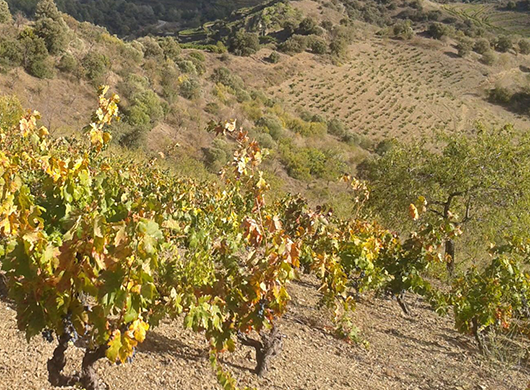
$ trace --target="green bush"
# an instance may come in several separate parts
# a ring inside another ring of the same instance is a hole
[[[496,50],[504,53],[510,51],[513,47],[513,42],[511,37],[507,36],[500,36],[497,40],[495,47]]]
[[[280,44],[278,48],[281,51],[287,53],[301,53],[305,51],[307,47],[307,43],[308,41],[306,36],[298,35],[293,35],[288,39]]]
[[[73,73],[77,70],[79,65],[77,59],[69,53],[65,53],[60,59],[58,64],[57,67],[58,69],[65,73]]]
[[[512,93],[509,89],[502,87],[495,87],[489,91],[489,100],[492,102],[502,104],[507,104],[511,101],[512,97]]]
[[[89,80],[99,82],[101,78],[105,75],[110,64],[108,57],[102,54],[95,52],[88,52],[82,60],[82,65],[85,71],[85,75]]]
[[[308,39],[308,46],[313,53],[316,54],[324,54],[328,51],[328,46],[326,42],[323,38],[316,36],[309,36]]]
[[[328,133],[333,135],[342,139],[347,133],[346,129],[343,123],[340,119],[336,118],[331,119],[327,124],[327,129]]]
[[[489,41],[488,40],[484,38],[479,38],[475,43],[473,49],[476,52],[480,54],[483,54],[491,50],[491,46]]]
[[[18,66],[22,64],[24,59],[22,47],[19,41],[11,39],[0,38],[0,63],[4,65],[11,66]]]
[[[409,39],[410,39],[414,36],[414,32],[412,28],[410,20],[405,20],[403,21],[399,21],[395,23],[392,29],[394,37],[395,37],[408,40]]]
[[[158,39],[158,44],[165,58],[171,60],[176,61],[182,50],[180,46],[174,38],[170,37],[164,37]],[[150,50],[148,57],[154,54],[155,57],[158,53],[156,47],[152,47],[154,48]]]
[[[180,86],[179,92],[181,96],[185,98],[190,100],[198,98],[201,96],[201,87],[200,82],[194,78],[190,78],[183,81]]]
[[[458,50],[458,54],[460,57],[464,57],[468,55],[472,50],[473,46],[473,41],[470,39],[465,37],[461,37],[463,38],[460,38],[456,46],[457,50]]]
[[[432,38],[440,40],[445,37],[451,35],[451,29],[447,25],[440,23],[436,22],[429,24],[428,32],[429,34]]]
[[[269,62],[275,64],[279,62],[280,60],[280,56],[278,52],[274,51],[269,55],[268,60]]]
[[[530,40],[526,39],[520,39],[518,43],[519,51],[520,53],[525,55],[530,54]]]
[[[20,102],[16,96],[9,96],[0,96],[0,128],[5,129],[9,129],[18,124],[20,119],[24,113],[24,110]]]
[[[497,61],[497,57],[493,51],[491,49],[483,54],[480,60],[480,61],[486,65],[493,65]]]
[[[243,56],[248,56],[253,54],[257,52],[260,48],[259,39],[257,34],[247,32],[240,28],[229,40],[229,50],[236,55]]]
[[[272,138],[277,141],[285,137],[285,130],[280,120],[276,116],[272,115],[267,115],[260,118],[256,123],[257,126],[264,128],[266,132],[271,135]]]

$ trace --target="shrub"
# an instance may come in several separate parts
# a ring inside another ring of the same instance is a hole
[[[494,103],[503,104],[507,104],[511,101],[512,95],[511,91],[509,89],[502,87],[495,87],[489,91],[489,100]]]
[[[243,29],[239,29],[229,40],[229,50],[236,55],[243,56],[248,56],[253,54],[257,52],[260,48],[259,39],[257,34],[245,32]]]
[[[317,23],[314,18],[309,17],[305,17],[300,23],[296,31],[297,31],[298,34],[305,35],[317,34],[320,29],[317,24]]]
[[[183,81],[180,86],[179,92],[181,96],[185,98],[190,100],[195,99],[200,97],[201,93],[201,86],[198,80],[194,78],[190,78]]]
[[[327,124],[327,129],[328,133],[340,138],[343,138],[346,134],[347,132],[345,127],[343,123],[340,119],[336,118],[331,119]]]
[[[20,102],[17,97],[13,96],[0,96],[0,128],[9,129],[16,125],[24,114],[24,110]]]
[[[176,61],[182,50],[180,46],[174,38],[170,37],[164,37],[158,39],[158,44],[165,58],[171,60]],[[156,57],[157,51],[156,47],[153,47],[149,53],[150,55],[155,54]]]
[[[525,55],[530,54],[530,40],[526,39],[520,39],[518,43],[519,51],[520,53]]]
[[[214,83],[219,83],[231,88],[235,91],[240,89],[244,89],[244,83],[242,79],[238,75],[234,75],[228,68],[225,67],[215,68],[210,78]]]
[[[500,36],[497,41],[495,45],[495,49],[500,52],[506,52],[510,51],[513,47],[513,42],[511,37],[507,36]]]
[[[400,21],[394,24],[393,29],[393,35],[396,37],[403,39],[410,39],[414,36],[414,32],[412,28],[410,20],[406,20],[404,21]]]
[[[294,35],[279,45],[278,49],[283,52],[288,53],[300,53],[305,51],[307,47],[307,37],[300,35]]]
[[[457,50],[458,50],[458,54],[460,57],[464,57],[468,55],[472,50],[473,46],[473,41],[470,39],[465,37],[461,37],[463,38],[460,38],[456,46]]]
[[[484,38],[479,38],[475,43],[473,49],[476,52],[480,54],[483,54],[491,50],[491,46],[489,41],[488,40]]]
[[[195,59],[200,62],[205,62],[206,59],[204,54],[198,51],[193,51],[188,54],[188,56],[194,59]]]
[[[197,69],[195,65],[192,61],[188,60],[180,60],[176,62],[176,63],[178,67],[183,73],[192,74],[198,74]]]
[[[279,62],[280,60],[280,56],[278,52],[274,51],[269,55],[268,60],[269,62],[275,64]]]
[[[441,24],[443,23],[434,22],[429,25],[428,32],[432,38],[440,40],[445,37],[449,35],[450,35],[450,29],[447,25]]]
[[[332,55],[339,57],[345,56],[347,52],[348,42],[347,40],[341,37],[334,37],[329,46]]]
[[[82,65],[85,71],[85,74],[88,79],[92,81],[98,81],[106,73],[107,69],[110,64],[108,57],[102,54],[94,52],[90,52],[82,59]]]
[[[326,42],[323,38],[316,36],[309,36],[308,39],[308,45],[311,51],[315,54],[324,54],[328,51],[328,46]]]
[[[9,23],[12,21],[12,17],[10,12],[9,9],[8,3],[4,0],[0,0],[0,23]]]
[[[152,37],[147,36],[136,40],[141,43],[144,55],[144,57],[162,57],[165,53],[158,41]],[[168,45],[169,40],[162,43]],[[167,53],[171,55],[171,52]]]
[[[57,68],[63,72],[68,73],[74,73],[77,69],[79,64],[78,63],[77,59],[69,53],[65,53],[60,59]]]
[[[256,125],[261,127],[265,129],[269,133],[273,139],[277,141],[285,137],[285,130],[280,120],[276,116],[272,115],[266,115],[259,119],[256,123]]]
[[[488,65],[492,65],[497,61],[497,57],[493,51],[491,49],[483,54],[480,60],[483,64]]]
[[[36,7],[35,16],[35,31],[36,35],[44,39],[48,51],[52,54],[57,54],[66,47],[68,36],[68,30],[65,22],[64,21],[53,0],[40,0]]]
[[[11,39],[0,39],[0,63],[10,66],[18,66],[22,64],[24,59],[22,47],[19,41]]]

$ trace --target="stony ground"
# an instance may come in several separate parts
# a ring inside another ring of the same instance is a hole
[[[232,371],[242,385],[251,385],[260,389],[283,390],[336,389],[383,390],[387,389],[494,390],[523,390],[530,381],[530,367],[527,362],[509,365],[486,359],[479,355],[472,338],[455,333],[451,318],[440,318],[428,309],[424,303],[413,297],[408,298],[415,315],[405,318],[396,302],[373,298],[360,303],[355,314],[355,323],[360,329],[360,343],[349,344],[334,337],[330,332],[326,313],[316,308],[317,299],[316,286],[309,280],[291,285],[293,301],[290,310],[280,324],[282,331],[285,335],[283,353],[273,361],[271,370],[265,378],[259,380],[252,372],[254,361],[253,352],[245,346],[224,359],[224,367]],[[105,361],[98,363],[99,374],[113,389],[191,389],[217,389],[215,378],[209,365],[207,345],[203,339],[185,330],[176,322],[166,322],[149,333],[133,363],[122,366],[112,366]],[[6,302],[0,300],[0,389],[54,389],[47,382],[46,361],[51,356],[54,346],[37,337],[27,343],[22,333],[16,330],[15,313]],[[67,369],[71,371],[79,367],[80,351],[71,350],[68,356],[78,364],[69,364]]]

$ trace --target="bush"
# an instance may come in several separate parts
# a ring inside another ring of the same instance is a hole
[[[165,58],[171,60],[176,61],[182,50],[179,44],[174,38],[170,37],[164,37],[158,39],[158,44]],[[153,48],[149,50],[149,55],[157,54],[157,50],[154,45]]]
[[[251,55],[255,53],[260,49],[259,38],[257,34],[245,32],[242,28],[229,39],[229,50],[236,55],[243,56],[247,56]]]
[[[275,64],[279,62],[280,60],[280,56],[278,52],[274,51],[269,55],[268,60],[269,62]]]
[[[180,70],[184,73],[191,74],[198,74],[197,69],[195,65],[192,61],[188,60],[178,60],[176,64]]]
[[[320,29],[317,23],[314,19],[310,17],[307,17],[301,21],[297,29],[297,33],[301,35],[309,35],[313,34],[321,35],[321,31],[320,34],[319,33]]]
[[[136,40],[141,43],[143,52],[145,58],[152,57],[156,58],[161,57],[164,55],[164,51],[158,41],[152,37],[147,36]],[[164,41],[166,42],[162,43],[167,45],[169,41]]]
[[[331,120],[330,120],[327,125],[327,129],[328,133],[340,138],[343,138],[346,134],[347,132],[345,127],[343,123],[340,119],[336,118],[335,118]]]
[[[487,39],[483,38],[481,38],[476,41],[473,48],[474,51],[480,54],[483,54],[491,50],[491,46],[489,41]]]
[[[204,54],[198,51],[193,51],[188,54],[188,56],[200,62],[205,62],[206,59]]]
[[[201,93],[201,86],[198,80],[194,78],[190,78],[183,81],[180,86],[179,92],[181,96],[185,98],[190,100],[195,99],[200,97]]]
[[[0,0],[0,23],[9,23],[12,21],[12,17],[10,12],[9,9],[8,3],[4,0]]]
[[[24,59],[22,47],[19,41],[10,39],[0,39],[0,63],[10,66],[18,66],[22,64]]]
[[[509,89],[502,87],[495,87],[495,88],[489,91],[489,100],[494,103],[503,104],[507,104],[511,101],[512,95],[511,91]]]
[[[491,49],[483,54],[480,60],[483,64],[488,65],[492,65],[497,61],[497,57],[493,51]]]
[[[311,51],[315,54],[324,54],[328,51],[328,46],[326,42],[323,38],[316,36],[309,36],[308,39],[308,45]]]
[[[511,37],[507,36],[500,36],[497,41],[495,45],[495,49],[500,52],[506,52],[510,51],[513,47],[513,42]]]
[[[429,24],[428,32],[432,38],[440,40],[445,37],[449,35],[450,35],[451,31],[449,27],[448,26],[441,23],[436,22]]]
[[[265,129],[265,131],[269,133],[273,139],[277,141],[285,137],[285,130],[280,120],[275,116],[271,115],[267,115],[257,120],[256,125],[261,127]]]
[[[214,83],[219,83],[231,88],[235,91],[240,89],[244,89],[244,83],[242,79],[238,75],[234,75],[228,68],[225,67],[215,68],[210,78]]]
[[[60,59],[58,64],[57,67],[58,69],[65,73],[74,73],[77,69],[79,65],[77,59],[69,53],[65,53]]]
[[[104,76],[110,64],[108,57],[102,54],[94,52],[90,52],[82,59],[82,65],[85,71],[85,74],[88,79],[92,81],[99,81],[100,78]]]
[[[347,52],[348,42],[347,40],[341,37],[334,37],[329,46],[332,55],[339,57],[345,56]]]
[[[414,32],[412,28],[411,23],[409,20],[401,21],[400,21],[393,25],[393,35],[396,37],[403,39],[410,39],[414,36]]]
[[[456,46],[457,50],[458,50],[458,54],[460,57],[464,57],[468,55],[472,50],[473,46],[473,41],[470,39],[465,37],[461,37],[463,38],[460,38]]]
[[[0,96],[0,128],[5,129],[9,129],[18,124],[19,120],[24,115],[24,110],[20,102],[17,97],[13,96]]]
[[[520,53],[525,55],[530,54],[530,40],[526,39],[520,39],[518,43],[519,51]]]
[[[300,35],[293,35],[288,39],[284,42],[279,45],[278,49],[283,52],[288,53],[301,53],[305,51],[307,47],[307,37]]]

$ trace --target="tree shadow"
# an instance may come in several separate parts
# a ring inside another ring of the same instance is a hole
[[[460,353],[455,352],[448,347],[441,344],[439,342],[419,339],[409,334],[406,335],[396,329],[390,329],[384,332],[403,340],[410,341],[419,346],[419,348],[431,353],[435,350],[446,355],[451,356],[457,355]],[[442,338],[446,339],[444,335],[437,335]]]

